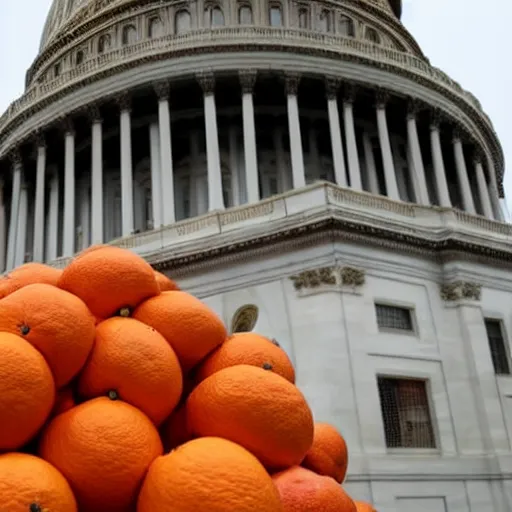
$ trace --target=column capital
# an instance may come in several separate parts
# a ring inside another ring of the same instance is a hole
[[[377,109],[383,109],[386,107],[388,100],[389,102],[390,95],[388,91],[380,88],[375,91],[375,104]]]
[[[435,129],[439,130],[441,125],[445,120],[444,114],[438,109],[432,109],[430,112],[430,124],[431,130]]]
[[[159,101],[167,100],[169,99],[170,91],[170,85],[169,81],[165,80],[161,80],[163,81],[154,82],[153,84],[153,88],[156,94]]]
[[[37,130],[32,136],[36,149],[42,148],[46,148],[46,142],[44,134],[41,130]]]
[[[481,166],[484,160],[484,158],[482,154],[479,150],[475,150],[473,157],[473,162],[475,166]]]
[[[22,156],[19,148],[15,147],[9,152],[8,157],[14,167],[22,165]]]
[[[86,114],[91,123],[101,123],[102,121],[100,106],[98,103],[93,103],[86,106]]]
[[[65,136],[69,134],[74,135],[74,127],[72,118],[70,116],[64,115],[66,116],[61,116],[58,120],[58,124],[60,129],[64,132]]]
[[[257,70],[248,69],[239,70],[239,78],[241,86],[242,92],[244,94],[252,94],[256,82],[257,76]]]
[[[462,144],[466,142],[466,138],[465,134],[459,125],[454,125],[452,131],[452,143],[459,142]]]
[[[341,79],[335,77],[331,77],[327,76],[329,77],[325,77],[325,84],[326,96],[328,100],[336,99],[341,85]]]
[[[297,95],[300,83],[301,77],[300,73],[285,73],[284,78],[286,95]]]
[[[211,71],[204,71],[196,74],[196,78],[198,81],[202,89],[204,94],[213,94],[215,87],[215,74]]]
[[[128,111],[132,110],[131,109],[131,97],[129,93],[125,92],[119,94],[115,96],[115,100],[121,112]]]
[[[407,99],[407,119],[416,119],[418,113],[422,110],[423,106],[422,102],[415,98],[411,98],[411,97]]]
[[[357,86],[353,83],[344,83],[343,88],[343,99],[344,103],[353,104],[355,101],[357,94]]]

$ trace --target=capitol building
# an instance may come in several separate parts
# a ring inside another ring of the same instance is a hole
[[[512,228],[502,214],[504,155],[493,126],[476,97],[431,63],[401,21],[402,0],[54,0],[46,21],[38,54],[26,74],[26,90],[0,118],[0,271],[34,260],[62,268],[76,252],[99,242],[132,249],[210,305],[233,331],[255,330],[278,340],[297,366],[298,383],[313,408],[317,420],[335,423],[347,440],[351,456],[346,487],[354,498],[373,502],[379,512],[510,512],[512,508]]]

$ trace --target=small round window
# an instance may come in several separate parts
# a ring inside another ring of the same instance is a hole
[[[256,324],[258,319],[259,311],[258,307],[254,305],[244,305],[237,310],[233,316],[231,326],[231,333],[244,332],[249,332],[253,330]]]

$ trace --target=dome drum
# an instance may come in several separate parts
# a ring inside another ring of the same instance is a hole
[[[153,88],[139,87],[65,119],[67,123],[47,127],[42,138],[19,147],[24,159],[12,161],[13,179],[3,191],[14,217],[25,219],[22,225],[11,225],[7,253],[7,269],[28,259],[52,261],[61,256],[68,257],[91,244],[158,230],[175,222],[242,205],[253,204],[321,180],[401,201],[463,210],[501,221],[491,161],[447,119],[439,118],[437,110],[424,103],[370,87],[358,87],[324,75],[281,74],[245,69],[236,74],[225,72],[218,75],[205,71],[192,79],[152,84]],[[37,192],[41,173],[45,193]],[[15,229],[23,240],[12,241]],[[42,244],[45,231],[54,235]]]

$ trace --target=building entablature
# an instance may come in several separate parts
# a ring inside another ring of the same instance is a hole
[[[173,275],[180,276],[213,266],[262,256],[334,240],[355,244],[382,248],[438,262],[461,261],[475,262],[506,269],[512,268],[512,225],[468,214],[457,209],[414,205],[344,188],[328,183],[318,182],[303,189],[293,191],[261,201],[257,204],[246,205],[223,211],[212,212],[197,218],[182,221],[160,229],[110,241],[111,245],[130,249],[143,256],[158,270],[173,270]],[[69,262],[71,257],[62,257],[49,263],[63,269]]]

